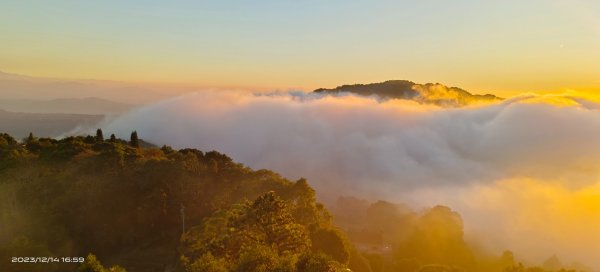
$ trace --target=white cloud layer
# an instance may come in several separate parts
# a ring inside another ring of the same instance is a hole
[[[290,178],[307,177],[324,198],[344,194],[407,201],[415,205],[430,205],[436,202],[453,205],[466,216],[467,224],[484,229],[487,223],[501,227],[508,241],[528,238],[520,231],[526,227],[511,221],[509,210],[520,208],[513,205],[504,205],[500,200],[491,204],[478,198],[481,188],[495,192],[494,196],[532,207],[533,217],[538,207],[540,219],[551,218],[552,212],[543,212],[543,203],[529,204],[526,196],[518,195],[519,180],[532,180],[542,185],[555,186],[557,197],[566,197],[600,182],[600,114],[598,104],[580,98],[523,96],[492,104],[450,109],[401,100],[379,101],[373,98],[350,96],[320,96],[300,93],[259,95],[240,92],[207,91],[175,98],[138,109],[109,122],[103,128],[126,139],[132,130],[137,130],[141,138],[157,144],[167,144],[178,148],[195,147],[204,150],[218,150],[251,167],[272,169]],[[560,248],[553,252],[542,241],[546,234],[532,235],[526,245],[540,244],[537,252],[575,256],[572,252],[581,252],[577,247],[598,252],[598,247],[583,243],[570,245],[563,241]],[[498,213],[498,222],[475,222],[482,209]],[[553,197],[541,197],[538,191],[531,201],[552,203]],[[587,224],[586,217],[575,218],[572,225]],[[595,239],[600,239],[600,230],[588,234]],[[512,191],[504,186],[506,180],[511,180]],[[556,212],[557,216],[568,216],[567,212]],[[565,230],[560,228],[549,228],[548,232]],[[522,248],[517,244],[501,246]],[[588,219],[595,225],[600,219]],[[576,210],[575,200],[569,207]],[[527,183],[523,190],[533,188]]]

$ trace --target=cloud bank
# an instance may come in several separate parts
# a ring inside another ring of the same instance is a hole
[[[512,178],[514,179],[501,180],[486,184],[476,184],[471,186],[449,187],[443,189],[423,188],[412,191],[408,199],[431,206],[437,203],[444,203],[460,212],[465,222],[466,233],[468,240],[483,248],[498,252],[504,249],[510,249],[525,262],[540,264],[553,255],[557,255],[565,266],[569,266],[575,263],[583,263],[598,270],[599,266],[598,255],[600,251],[600,193],[600,184],[596,183],[576,188],[570,188],[557,183],[526,178]]]
[[[526,96],[514,98],[501,103],[457,109],[448,109],[401,100],[379,101],[369,98],[353,96],[320,96],[296,94],[255,95],[237,92],[204,92],[175,98],[136,110],[108,123],[105,129],[126,138],[131,130],[137,130],[144,139],[159,144],[168,144],[178,147],[197,147],[204,150],[219,150],[252,167],[273,169],[293,178],[307,176],[317,187],[343,183],[350,190],[356,189],[391,196],[399,192],[381,186],[399,189],[437,185],[455,185],[477,182],[486,182],[520,176],[563,181],[573,185],[594,181],[600,172],[596,166],[600,159],[600,112],[579,104],[562,106],[539,102],[539,97]]]
[[[589,263],[599,264],[586,252],[599,252],[598,243],[593,244],[586,241],[600,241],[600,234],[594,226],[600,226],[600,143],[600,112],[598,104],[582,98],[526,95],[484,105],[450,109],[403,100],[379,101],[373,98],[348,95],[327,96],[299,93],[252,94],[241,92],[206,91],[178,97],[137,109],[105,124],[105,131],[127,138],[131,130],[137,130],[141,137],[153,143],[220,151],[251,167],[272,169],[292,179],[306,176],[325,199],[343,194],[408,202],[414,205],[433,205],[439,203],[453,206],[465,216],[466,224],[476,231],[495,230],[504,242],[489,241],[497,246],[517,249],[517,253],[537,259],[555,254],[572,258],[579,256]],[[568,229],[588,235],[586,240],[563,234]],[[546,222],[562,222],[559,227],[546,227]],[[537,235],[526,235],[525,230],[534,231],[538,226]],[[592,204],[587,209],[581,206],[583,199]],[[553,241],[556,247],[547,247]],[[555,240],[547,237],[564,237]]]

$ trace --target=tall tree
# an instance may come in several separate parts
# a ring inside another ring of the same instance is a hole
[[[398,258],[414,258],[425,264],[439,264],[455,266],[466,268],[473,264],[473,254],[464,239],[463,223],[462,218],[458,213],[445,206],[435,206],[427,211],[420,217],[416,223],[416,227],[410,235],[403,241],[396,246],[394,250]]]
[[[111,134],[110,137],[110,142],[116,142],[116,138],[115,134]]]
[[[34,137],[32,132],[30,132],[26,140],[27,143],[30,143],[34,141],[35,139],[35,137]]]
[[[96,132],[96,141],[99,142],[103,142],[104,140],[104,138],[102,130],[99,127]]]
[[[137,131],[133,131],[131,134],[130,139],[130,145],[133,147],[139,147],[139,140],[138,136]]]

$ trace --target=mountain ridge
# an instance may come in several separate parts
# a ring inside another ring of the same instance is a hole
[[[503,100],[503,98],[490,94],[473,94],[463,89],[456,87],[451,87],[438,83],[431,83],[421,84],[406,80],[390,80],[377,83],[362,84],[342,85],[331,89],[323,88],[318,88],[312,92],[329,95],[344,93],[350,93],[365,96],[377,96],[385,100],[394,99],[411,100],[423,104],[433,104],[446,107],[461,107],[473,104],[495,102]]]
[[[0,108],[8,111],[15,112],[40,113],[56,113],[79,114],[106,115],[117,114],[123,113],[134,107],[134,105],[112,101],[107,99],[96,97],[86,97],[84,98],[67,98],[45,99],[29,99],[25,98],[5,99],[0,99]]]
[[[22,138],[26,136],[31,132],[37,136],[50,137],[56,137],[78,128],[88,127],[93,128],[104,119],[103,115],[78,114],[62,113],[34,113],[12,112],[0,108],[0,124],[2,124],[2,132],[10,133],[18,138]]]

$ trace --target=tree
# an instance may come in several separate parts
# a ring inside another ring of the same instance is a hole
[[[28,137],[24,139],[25,144],[28,150],[32,152],[39,152],[41,148],[41,145],[38,138],[34,137],[34,135],[30,132],[29,136]]]
[[[115,134],[111,134],[110,137],[110,142],[116,142],[116,138]]]
[[[34,137],[32,132],[31,131],[26,139],[26,143],[30,143],[35,141],[35,137]]]
[[[80,272],[125,272],[127,271],[123,268],[119,266],[113,266],[109,268],[104,268],[104,267],[97,258],[96,256],[90,253],[85,259],[85,260],[80,266],[78,270]]]
[[[318,229],[311,234],[312,248],[313,252],[320,252],[325,254],[331,257],[338,262],[343,264],[347,264],[349,260],[350,254],[350,247],[348,244],[348,242],[341,232],[335,229]]]
[[[216,258],[210,253],[206,253],[199,258],[191,264],[189,263],[189,259],[182,257],[181,261],[184,265],[185,271],[190,272],[226,272],[228,271],[227,267],[230,265],[223,259]]]
[[[99,142],[103,142],[104,140],[104,138],[102,130],[99,127],[96,132],[96,141]]]
[[[301,256],[296,264],[296,268],[298,272],[339,272],[344,271],[343,267],[338,263],[325,254],[319,254],[309,253]]]
[[[257,246],[255,247],[250,247],[245,249],[240,256],[236,269],[236,271],[242,272],[246,271],[265,272],[274,271],[278,265],[278,261],[279,257],[271,248],[264,246]]]
[[[283,196],[294,204],[290,206],[290,210],[295,220],[299,223],[307,226],[324,227],[329,227],[331,224],[331,216],[322,204],[316,202],[315,190],[309,186],[307,179],[301,178],[295,182],[291,189]]]
[[[16,145],[17,143],[17,142],[13,137],[8,134],[4,133],[0,133],[0,146]]]
[[[260,196],[254,201],[232,206],[231,208],[218,211],[204,221],[200,227],[194,227],[185,235],[184,258],[190,258],[192,263],[208,253],[217,258],[224,258],[229,263],[235,263],[238,271],[290,271],[289,267],[294,267],[296,257],[310,252],[311,241],[305,226],[297,223],[289,210],[287,202],[271,191]]]
[[[248,214],[236,223],[242,228],[247,224],[251,227],[250,231],[254,232],[258,231],[263,238],[265,243],[275,248],[281,254],[286,251],[291,252],[302,252],[310,247],[310,241],[305,227],[295,222],[285,201],[284,201],[272,191],[261,196],[255,200],[249,208]]]
[[[467,267],[473,264],[473,255],[470,249],[464,240],[463,223],[461,216],[447,207],[441,206],[436,206],[427,211],[424,215],[419,218],[414,231],[405,240],[398,244],[394,250],[397,258],[414,258],[426,264],[440,264]]]
[[[133,131],[131,134],[130,139],[130,145],[133,147],[138,148],[139,146],[139,141],[137,131]]]

